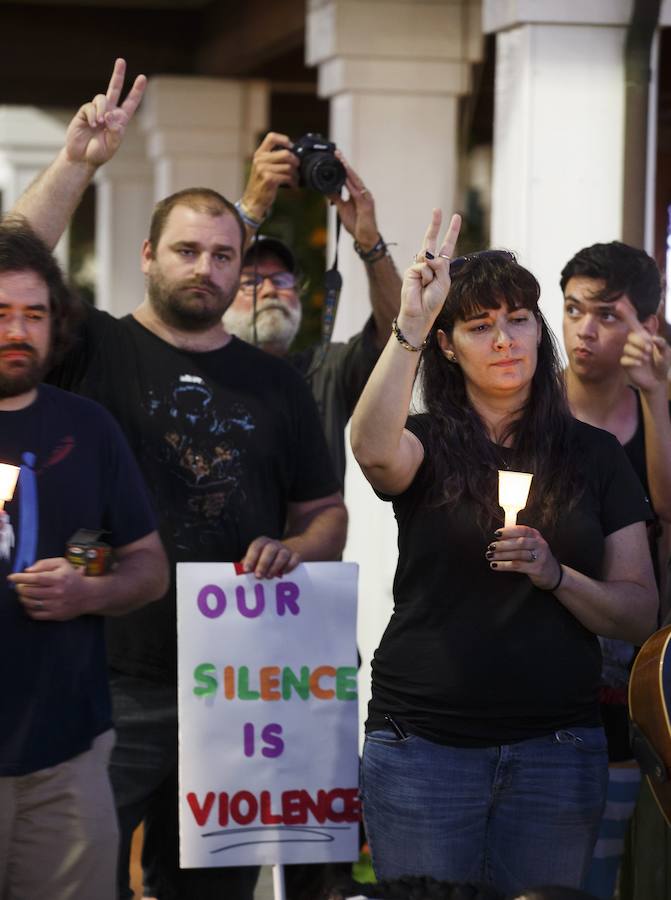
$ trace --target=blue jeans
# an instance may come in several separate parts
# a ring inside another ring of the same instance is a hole
[[[110,762],[110,775],[119,822],[120,840],[118,875],[118,895],[121,900],[131,900],[133,895],[129,885],[129,862],[132,833],[146,816],[152,825],[148,845],[152,853],[152,886],[160,900],[221,900],[252,900],[259,871],[259,867],[243,867],[200,869],[179,869],[177,767],[178,754],[177,727],[177,704],[175,687],[111,672],[110,682],[117,739]]]
[[[376,731],[366,736],[362,762],[361,789],[365,825],[377,879],[391,879],[406,875],[430,875],[437,879],[490,884],[505,893],[517,893],[536,884],[580,887],[587,872],[606,795],[608,768],[606,739],[602,729],[575,727],[540,738],[489,748],[462,748],[439,745],[411,734],[403,739],[388,731]]]

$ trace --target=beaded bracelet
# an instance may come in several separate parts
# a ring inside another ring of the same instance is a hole
[[[429,339],[428,335],[420,346],[416,346],[410,343],[405,337],[398,326],[397,320],[395,317],[392,323],[392,331],[397,340],[404,349],[414,352],[420,352],[424,350],[428,344]]]
[[[362,248],[358,241],[354,240],[354,247],[355,251],[362,260],[367,263],[373,263],[383,258],[387,255],[387,245],[381,235],[379,235],[378,240],[372,248],[367,251]]]
[[[240,199],[234,203],[234,205],[244,224],[250,228],[255,230],[259,229],[265,220],[266,216],[259,220],[250,215],[248,211]]]

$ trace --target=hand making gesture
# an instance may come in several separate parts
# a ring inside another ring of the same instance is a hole
[[[94,167],[102,165],[114,156],[123,139],[126,127],[132,118],[143,96],[148,81],[144,75],[137,76],[125,100],[119,103],[124,83],[126,71],[126,61],[120,58],[116,60],[106,93],[97,95],[90,101],[81,106],[70,123],[66,135],[65,153],[69,161],[86,163]]]
[[[437,244],[443,215],[439,209],[434,209],[431,222],[425,233],[422,249],[416,254],[414,264],[405,272],[401,295],[401,308],[398,318],[399,324],[407,340],[414,344],[420,344],[424,340],[444,303],[450,288],[450,261],[454,253],[461,225],[461,215],[453,214],[442,244]]]
[[[664,338],[650,332],[638,318],[634,306],[628,298],[624,297],[616,301],[615,309],[630,330],[619,361],[625,369],[632,385],[644,393],[648,393],[660,389],[666,393],[669,368],[671,364],[671,349]]]

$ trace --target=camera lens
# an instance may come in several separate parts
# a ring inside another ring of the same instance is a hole
[[[302,178],[306,187],[325,194],[336,193],[342,188],[346,179],[346,172],[341,162],[330,153],[321,153],[317,152],[303,159],[301,169]]]

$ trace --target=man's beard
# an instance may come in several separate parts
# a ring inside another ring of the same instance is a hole
[[[161,320],[169,326],[183,331],[202,332],[221,321],[222,316],[237,293],[237,282],[232,285],[229,295],[207,278],[194,278],[182,282],[170,283],[156,267],[147,275],[147,290],[149,299],[154,310]],[[195,289],[206,289],[209,294],[194,294]]]
[[[19,365],[3,363],[0,357],[0,400],[11,398],[32,391],[41,381],[48,368],[48,362],[44,360],[40,361],[35,353],[34,348],[27,344],[16,345],[0,347],[0,356],[3,351],[18,350],[25,350],[31,352],[31,359]]]
[[[266,299],[263,304],[257,306],[256,325],[256,343],[261,347],[272,345],[286,354],[300,327],[302,311],[300,305],[294,308],[286,305],[275,299]],[[254,317],[252,312],[239,310],[232,306],[226,312],[223,320],[226,331],[249,343],[254,344]]]

